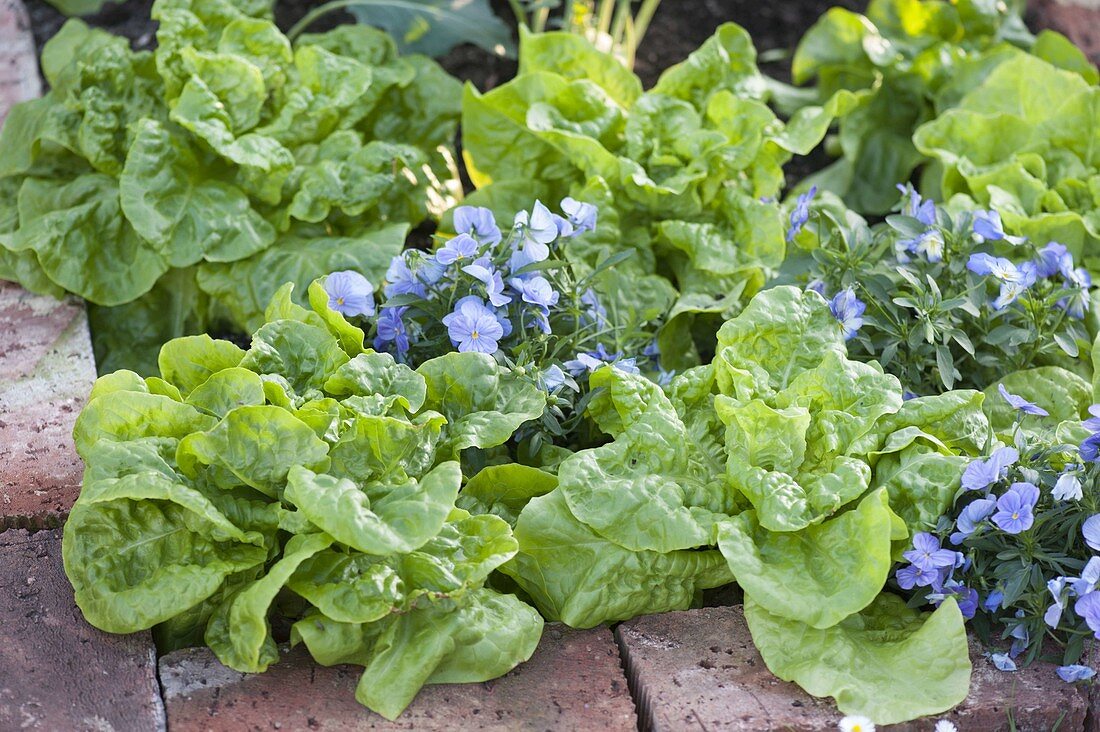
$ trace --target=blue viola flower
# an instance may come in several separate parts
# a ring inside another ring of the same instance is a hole
[[[810,210],[810,205],[818,190],[816,185],[809,189],[806,193],[799,195],[796,200],[795,206],[790,215],[790,225],[787,233],[786,240],[789,244],[793,240],[809,220]]]
[[[977,531],[979,524],[984,521],[997,509],[997,501],[993,499],[979,499],[975,501],[971,501],[959,515],[958,519],[955,523],[955,532],[950,538],[957,547],[964,539]]]
[[[442,264],[434,257],[421,258],[416,270],[417,277],[428,285],[432,285],[438,282],[446,275],[448,268],[446,265]]]
[[[473,235],[483,245],[494,245],[500,242],[502,238],[502,233],[496,222],[491,210],[482,207],[460,206],[454,210],[454,226],[457,233]]]
[[[929,229],[919,235],[911,239],[899,241],[896,246],[900,251],[912,253],[924,257],[927,261],[934,263],[942,261],[945,243],[941,232],[936,229]],[[899,261],[906,262],[899,255]]]
[[[932,226],[935,222],[936,211],[934,202],[929,199],[925,199],[914,189],[912,185],[908,184],[896,184],[897,189],[904,195],[909,197],[902,211],[904,215],[913,217],[926,226]]]
[[[961,482],[962,487],[967,490],[983,490],[1002,479],[1007,475],[1008,468],[1015,464],[1019,458],[1019,453],[1014,447],[1003,446],[994,450],[988,459],[977,459],[970,462],[964,471]]]
[[[903,556],[916,567],[925,571],[934,571],[942,568],[957,567],[961,563],[962,555],[958,552],[941,548],[940,540],[928,532],[919,532],[913,536],[913,549],[904,552]]]
[[[1002,398],[1012,407],[1023,414],[1044,417],[1049,416],[1049,413],[1044,409],[1020,396],[1012,394],[1001,384],[998,384],[998,390]]]
[[[1097,638],[1100,638],[1100,592],[1096,591],[1091,591],[1076,600],[1074,607],[1074,612],[1080,617],[1085,620],[1088,626],[1094,633]]]
[[[630,374],[640,374],[640,371],[636,364],[636,358],[632,357],[628,358],[618,359],[610,364],[614,368]]]
[[[1083,422],[1083,427],[1092,433],[1100,432],[1100,404],[1093,404],[1088,409],[1091,416]]]
[[[505,336],[504,329],[493,311],[488,308],[481,299],[475,296],[467,296],[457,302],[453,312],[443,318],[442,322],[448,329],[448,334],[453,344],[461,352],[477,352],[491,354],[498,350],[498,341]]]
[[[519,292],[523,301],[541,308],[544,314],[559,301],[560,295],[545,277],[536,276],[525,282],[517,279],[510,282],[511,286]]]
[[[612,362],[622,357],[622,352],[620,351],[613,354],[607,350],[606,346],[601,341],[593,351],[589,352],[589,355],[607,362]]]
[[[329,297],[328,304],[329,308],[346,316],[370,316],[375,314],[375,305],[372,285],[363,275],[354,271],[346,270],[331,273],[325,278],[324,288]]]
[[[642,352],[642,356],[658,362],[660,358],[660,350],[658,342],[655,337],[650,343],[646,345]]]
[[[407,305],[395,308],[391,307],[382,308],[377,320],[377,333],[374,342],[374,350],[383,351],[389,344],[393,344],[399,359],[403,359],[410,347],[410,343],[403,316],[408,309]]]
[[[994,590],[988,594],[986,598],[982,603],[982,608],[990,613],[995,613],[1002,606],[1004,598],[1003,592],[999,590]]]
[[[537,200],[531,212],[523,211],[517,213],[513,225],[520,230],[522,239],[522,251],[534,262],[545,261],[549,256],[549,245],[559,237],[558,228],[554,216],[544,204]]]
[[[862,316],[866,310],[866,306],[856,295],[853,289],[849,287],[836,294],[829,302],[829,307],[832,314],[841,325],[845,340],[852,339],[863,324]]]
[[[403,252],[393,257],[385,275],[386,284],[383,291],[388,298],[403,294],[413,294],[420,297],[426,297],[426,287],[417,277],[409,265]]]
[[[815,292],[822,296],[827,298],[825,281],[819,279],[815,279],[806,285],[805,290]]]
[[[1068,315],[1076,319],[1082,319],[1089,308],[1091,300],[1089,290],[1091,286],[1091,276],[1087,270],[1083,268],[1071,269],[1064,285],[1064,289],[1072,290],[1072,294],[1058,301],[1057,306],[1066,311]]]
[[[582,374],[586,372],[591,373],[605,365],[604,361],[587,353],[578,353],[576,358],[565,362],[563,365],[565,369],[575,376]]]
[[[1059,274],[1068,279],[1073,271],[1073,258],[1064,245],[1056,242],[1051,242],[1038,251],[1039,256],[1036,265],[1037,272],[1040,277],[1048,278]]]
[[[1064,610],[1065,590],[1069,579],[1065,577],[1059,577],[1047,581],[1047,587],[1052,596],[1053,600],[1052,604],[1048,607],[1044,614],[1044,621],[1046,625],[1052,628],[1057,628]]]
[[[565,197],[561,203],[561,208],[574,228],[574,235],[578,235],[587,231],[595,231],[597,224],[598,210],[594,205],[578,201],[570,197]]]
[[[1056,669],[1056,673],[1064,682],[1073,683],[1090,679],[1096,675],[1096,671],[1088,666],[1076,664],[1072,665],[1061,666]]]
[[[1017,667],[1015,663],[1007,654],[1001,653],[992,653],[989,657],[994,666],[999,670],[1003,672],[1013,672],[1017,670]]]
[[[940,575],[939,570],[930,570],[922,569],[914,565],[908,565],[898,569],[895,574],[896,579],[900,587],[905,590],[910,590],[916,587],[924,587],[932,585],[939,579]]]
[[[462,271],[470,275],[485,285],[487,297],[494,307],[502,307],[512,302],[512,297],[505,293],[505,287],[501,273],[493,268],[486,258],[477,260],[473,264],[463,267]]]
[[[1079,500],[1083,497],[1082,485],[1076,474],[1068,472],[1061,474],[1052,490],[1052,497],[1056,500],[1060,501]]]
[[[983,252],[971,254],[967,264],[967,269],[976,274],[984,276],[992,276],[1002,282],[1017,282],[1024,279],[1024,275],[1016,265],[1006,258],[993,256]]]
[[[541,380],[544,390],[551,392],[563,386],[566,380],[566,374],[559,365],[553,364],[541,373]]]
[[[468,234],[462,233],[451,239],[435,253],[435,260],[440,264],[446,266],[469,259],[473,259],[478,255],[479,247],[478,241]]]
[[[1082,569],[1080,577],[1065,578],[1069,583],[1074,594],[1078,596],[1082,596],[1094,590],[1100,582],[1100,557],[1091,557]]]
[[[973,619],[979,607],[979,596],[977,591],[953,580],[945,583],[944,587],[950,595],[954,596],[961,614],[965,620]]]
[[[553,213],[551,215],[557,230],[557,234],[558,238],[567,238],[572,237],[575,233],[573,225],[568,219]]]
[[[992,520],[1001,530],[1014,535],[1030,529],[1034,522],[1033,510],[1039,497],[1039,489],[1031,483],[1023,482],[1016,482],[997,501],[997,512],[993,515]]]
[[[1084,440],[1079,447],[1079,453],[1083,461],[1094,463],[1100,462],[1100,433],[1095,433]]]
[[[1082,534],[1087,545],[1095,551],[1100,551],[1100,514],[1093,514],[1082,523]]]
[[[607,311],[601,303],[598,295],[594,289],[589,288],[582,295],[580,299],[582,304],[586,306],[585,314],[585,318],[590,320],[595,326],[601,327],[607,323]]]
[[[983,211],[979,210],[974,213],[973,222],[973,231],[980,241],[997,241],[1005,238],[1005,234],[999,213],[994,210]]]

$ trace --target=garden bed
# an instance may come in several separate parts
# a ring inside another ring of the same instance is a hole
[[[643,84],[702,45],[689,75],[673,71],[649,97],[616,66],[583,72],[601,77],[595,106],[613,126],[578,125],[565,137],[546,123],[548,102],[514,119],[506,90],[465,96],[469,200],[507,210],[461,208],[438,229],[461,232],[430,253],[435,211],[406,213],[415,249],[401,252],[406,230],[380,207],[376,230],[329,209],[363,212],[349,187],[322,201],[338,178],[398,182],[396,156],[431,180],[409,196],[448,197],[431,172],[456,129],[445,124],[395,153],[379,132],[395,125],[356,105],[374,76],[395,84],[391,104],[427,107],[453,85],[427,60],[399,61],[378,36],[358,35],[381,54],[365,72],[346,36],[304,39],[295,58],[279,39],[261,75],[250,125],[287,100],[342,99],[355,130],[332,125],[295,152],[282,183],[303,190],[277,236],[295,226],[284,253],[325,241],[338,254],[362,236],[380,292],[358,271],[332,271],[296,294],[286,285],[238,311],[236,343],[197,336],[170,341],[157,364],[164,378],[120,370],[97,381],[88,321],[108,322],[111,293],[92,281],[90,311],[75,297],[57,300],[0,281],[0,664],[15,681],[0,683],[0,729],[835,729],[844,710],[898,723],[879,729],[1084,730],[1100,730],[1092,630],[1100,637],[1100,523],[1092,463],[1100,463],[1100,410],[1084,421],[1100,382],[1087,365],[1089,275],[1061,245],[1029,243],[1026,263],[997,258],[1027,216],[927,200],[908,186],[893,210],[843,218],[841,198],[804,183],[779,204],[780,191],[826,163],[819,144],[837,118],[846,156],[859,160],[862,141],[843,131],[857,96],[846,90],[794,114],[769,111],[744,33],[724,20],[741,21],[760,50],[790,49],[827,5],[665,1],[637,62]],[[164,73],[171,100],[127,129],[126,171],[110,149],[76,174],[104,198],[89,210],[76,187],[56,193],[72,211],[127,209],[140,247],[206,222],[173,216],[172,194],[150,206],[134,176],[192,166],[216,180],[242,150],[186,107],[207,81],[172,85],[172,65],[138,70],[124,44],[69,28],[118,62],[108,75]],[[1044,37],[1031,53],[1002,46],[985,84],[1003,83],[1006,68],[1046,74],[1085,100],[1096,72],[1063,40]],[[270,246],[280,197],[247,169],[230,183],[187,177],[188,195],[223,193],[250,216],[256,238]],[[213,246],[203,272],[182,254],[157,275],[164,303],[177,303],[173,285],[203,279],[233,307],[243,300],[218,248],[230,226],[202,239]],[[53,234],[6,230],[0,264],[51,291],[74,269],[27,250]],[[723,195],[709,212],[692,211],[675,187],[655,185],[635,159],[724,178],[692,195]],[[487,90],[511,79],[515,66],[465,46],[446,56],[443,67]],[[633,320],[613,349],[583,350],[576,334],[618,318],[618,299],[636,297],[659,314]],[[91,20],[145,48],[154,40],[146,3],[111,6]],[[567,50],[588,64],[606,61],[576,36],[529,38],[533,61],[554,70]],[[57,168],[19,168],[19,210],[5,222],[31,221]],[[943,288],[956,314],[941,344],[907,334]],[[536,179],[506,149],[514,126],[560,178]],[[916,130],[916,147],[945,166],[959,157],[935,133],[954,108]],[[851,285],[845,248],[874,241],[881,250]],[[47,153],[70,165],[78,146],[52,118]],[[1065,555],[1032,550],[1031,521],[1066,539]],[[603,168],[589,181],[556,157],[556,144]],[[32,0],[37,44],[57,32],[55,13]],[[536,186],[564,215],[508,198]],[[0,36],[30,42],[8,0]],[[686,146],[663,119],[694,120]],[[36,88],[2,79],[5,103]],[[845,199],[867,201],[860,177],[850,175]],[[1072,18],[1040,3],[1031,22]],[[574,68],[534,80],[565,89]],[[201,65],[208,51],[185,48],[177,62]],[[184,144],[185,129],[200,137],[201,165]],[[292,147],[301,142],[293,125],[271,132]],[[306,9],[290,5],[278,18],[283,29]],[[774,56],[772,75],[789,79],[789,62]],[[1000,612],[1030,596],[1028,614]],[[294,93],[261,99],[288,79]],[[772,242],[742,261],[746,242]],[[960,172],[943,185],[971,185]],[[180,157],[160,157],[170,140]]]

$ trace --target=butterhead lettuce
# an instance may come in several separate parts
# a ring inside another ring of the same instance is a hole
[[[202,335],[172,340],[161,349],[159,378],[122,370],[99,378],[73,433],[86,467],[82,492],[65,526],[62,557],[79,605],[89,623],[116,634],[152,628],[164,649],[205,642],[226,666],[258,673],[280,658],[270,619],[277,616],[294,623],[291,641],[304,643],[321,664],[354,663],[367,668],[356,698],[385,717],[397,717],[424,683],[482,681],[499,676],[532,655],[544,623],[534,608],[485,586],[489,574],[517,554],[517,542],[507,521],[495,515],[473,515],[455,505],[462,481],[461,451],[469,447],[488,449],[504,444],[522,423],[542,416],[546,395],[483,353],[451,353],[413,370],[387,355],[362,348],[363,337],[319,296],[314,311],[293,304],[288,283],[268,307],[269,319],[255,334],[248,350]]]
[[[472,508],[514,519],[519,553],[502,567],[548,616],[582,628],[639,614],[689,608],[700,590],[734,580],[742,587],[752,633],[771,671],[817,695],[835,697],[842,711],[890,723],[944,710],[961,701],[968,689],[969,663],[962,616],[951,600],[928,617],[910,610],[883,589],[894,558],[909,536],[930,526],[951,505],[967,460],[983,450],[990,432],[979,392],[960,391],[903,401],[901,384],[877,365],[848,360],[842,330],[821,295],[789,286],[764,290],[718,332],[715,362],[680,373],[664,390],[641,377],[608,367],[594,373],[590,416],[611,441],[574,454],[558,465],[556,485],[524,471],[499,473],[479,484]],[[922,679],[920,698],[884,679],[883,663],[892,668],[936,668]]]
[[[379,280],[411,227],[449,207],[458,192],[450,152],[459,109],[459,85],[426,57],[399,58],[389,37],[365,26],[345,26],[323,34],[305,35],[292,45],[272,22],[269,4],[203,0],[157,0],[152,12],[159,25],[156,51],[131,51],[127,41],[72,20],[44,47],[42,65],[51,88],[46,96],[14,107],[0,134],[0,277],[17,281],[33,291],[57,295],[70,291],[89,301],[98,362],[103,373],[124,367],[153,374],[158,347],[172,337],[220,328],[249,333],[264,323],[264,307],[281,284],[291,281],[303,292],[311,280],[333,270],[354,269]]]

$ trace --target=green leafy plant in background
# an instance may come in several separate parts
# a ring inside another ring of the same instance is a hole
[[[1042,245],[1005,234],[995,212],[966,205],[937,206],[908,187],[894,213],[881,223],[870,227],[865,220],[822,199],[796,237],[783,268],[786,279],[791,277],[833,299],[848,291],[866,308],[847,345],[850,358],[878,362],[912,394],[929,395],[960,387],[996,392],[1001,381],[1014,393],[1021,388],[1050,407],[1080,415],[1090,403],[1092,373],[1091,344],[1098,329],[1091,277],[1064,245],[1044,241]],[[987,399],[987,408],[1000,402]],[[1002,250],[1008,257],[994,257]]]
[[[1093,271],[1100,271],[1100,92],[1097,70],[1092,66],[1080,72],[1063,70],[1043,59],[1017,53],[992,71],[985,80],[959,99],[958,104],[918,129],[913,139],[918,149],[936,161],[925,178],[925,190],[942,198],[962,200],[964,204],[988,206],[999,211],[1007,230],[1041,243],[1054,240],[1065,245]]]
[[[667,70],[653,89],[643,94],[640,79],[583,39],[567,33],[521,34],[519,75],[514,80],[483,95],[467,85],[462,116],[465,160],[477,190],[470,200],[504,214],[523,207],[532,195],[551,202],[569,196],[596,204],[601,213],[599,230],[565,251],[566,258],[592,266],[626,249],[635,255],[605,276],[620,283],[605,283],[601,291],[620,293],[622,312],[669,314],[659,337],[665,369],[678,369],[701,361],[720,323],[763,285],[768,273],[783,261],[785,226],[775,198],[784,184],[782,165],[796,153],[806,153],[822,139],[832,118],[850,98],[844,92],[824,107],[805,108],[784,125],[767,106],[768,86],[757,69],[752,41],[741,27],[728,23],[684,62]]]
[[[497,447],[523,423],[541,416],[546,398],[534,384],[503,368],[483,353],[453,353],[425,362],[415,371],[383,354],[361,348],[364,334],[329,307],[320,282],[310,287],[321,307],[310,311],[291,302],[289,284],[278,293],[248,350],[202,335],[172,340],[161,349],[159,378],[122,370],[99,378],[73,433],[86,467],[82,491],[64,528],[63,561],[84,616],[96,627],[119,634],[151,628],[163,649],[205,642],[225,665],[244,672],[261,672],[280,658],[270,618],[292,621],[291,643],[303,643],[320,664],[352,663],[366,667],[355,696],[364,704],[392,720],[426,683],[484,681],[503,674],[532,655],[544,622],[531,606],[484,586],[489,573],[514,555],[518,546],[506,521],[492,515],[473,516],[454,506],[462,481],[462,449]]]
[[[932,526],[951,505],[965,464],[984,449],[990,432],[980,391],[956,391],[903,401],[901,384],[877,365],[847,359],[842,328],[820,295],[785,286],[763,291],[719,331],[715,362],[682,372],[665,388],[611,366],[592,374],[592,384],[602,388],[589,404],[589,415],[612,441],[564,459],[554,475],[519,465],[473,477],[460,502],[469,510],[513,520],[520,553],[501,567],[532,599],[546,617],[580,627],[689,606],[699,590],[736,580],[745,593],[745,613],[755,641],[771,671],[819,696],[834,696],[842,712],[867,715],[878,723],[893,723],[948,709],[966,697],[970,667],[963,621],[953,598],[929,615],[907,608],[900,598],[882,592],[895,557],[911,534]]]
[[[437,57],[444,55],[459,44],[470,43],[497,55],[515,56],[512,29],[492,9],[488,0],[333,0],[307,13],[288,33],[292,38],[331,11],[347,9],[360,22],[382,28],[393,35],[401,52],[422,53]],[[628,67],[633,68],[636,51],[661,0],[644,0],[635,13],[631,0],[507,0],[516,26],[541,33],[551,28],[559,28],[587,39]]]
[[[47,0],[48,3],[66,16],[83,16],[98,13],[107,5],[120,3],[124,0]]]
[[[302,38],[293,47],[270,20],[267,3],[231,3],[224,0],[158,0],[152,14],[160,22],[156,52],[131,52],[126,41],[71,20],[43,51],[42,68],[52,88],[45,97],[14,107],[0,136],[0,278],[16,280],[33,291],[58,295],[69,291],[89,300],[98,362],[103,372],[125,366],[152,373],[158,346],[173,336],[219,328],[248,332],[262,324],[264,306],[281,283],[293,281],[302,289],[314,278],[335,269],[353,268],[380,278],[390,258],[402,248],[409,227],[448,208],[460,193],[449,152],[457,120],[458,84],[425,57],[397,58],[391,40],[376,30],[354,25]]]
[[[1096,71],[1080,51],[1061,35],[1047,31],[1034,38],[1022,23],[1023,1],[991,2],[984,0],[872,0],[864,16],[839,7],[829,10],[803,37],[793,57],[792,76],[796,85],[817,80],[809,103],[819,103],[843,89],[856,93],[859,100],[840,121],[836,144],[839,160],[808,181],[840,195],[850,207],[864,214],[885,214],[893,204],[892,186],[906,181],[930,153],[911,139],[917,127],[956,105],[961,97],[1003,62],[1022,54],[1024,48],[1058,65],[1094,79]],[[785,100],[798,106],[798,95]]]

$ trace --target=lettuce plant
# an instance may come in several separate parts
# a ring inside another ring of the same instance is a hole
[[[937,161],[926,181],[928,191],[946,199],[958,196],[998,210],[1008,230],[1040,243],[1059,241],[1094,271],[1100,270],[1100,149],[1097,145],[1097,111],[1100,100],[1096,69],[1090,66],[1087,74],[1062,70],[1042,59],[1018,53],[992,71],[982,83],[961,98],[956,106],[918,129],[913,139],[919,151]]]
[[[301,288],[328,271],[348,266],[380,277],[389,258],[402,248],[408,227],[448,207],[456,190],[446,149],[452,140],[458,111],[458,85],[432,61],[422,57],[398,58],[388,37],[370,28],[350,26],[299,39],[293,47],[271,21],[268,3],[219,0],[157,0],[152,15],[160,22],[155,52],[132,52],[126,41],[71,20],[43,51],[42,66],[51,92],[13,109],[0,136],[0,278],[15,280],[34,291],[59,295],[70,291],[90,301],[98,361],[105,372],[123,365],[153,372],[157,348],[170,337],[220,327],[249,333],[263,323],[263,308],[281,283],[293,281]]]
[[[871,0],[865,15],[835,7],[822,16],[800,41],[792,62],[792,79],[797,85],[817,80],[810,100],[826,100],[840,90],[855,92],[859,100],[840,121],[836,142],[842,157],[813,181],[842,197],[849,206],[865,214],[884,214],[893,204],[892,185],[906,181],[924,158],[910,140],[915,129],[947,106],[963,91],[976,83],[1017,46],[1029,49],[1035,41],[1022,22],[1023,2],[994,3],[975,0],[945,2],[938,0]],[[1073,46],[1062,37],[1047,33],[1041,46],[1052,45],[1065,52]],[[1082,65],[1088,64],[1078,52]]]
[[[567,457],[554,475],[518,465],[473,478],[464,507],[513,520],[520,553],[500,568],[520,585],[547,617],[583,628],[636,615],[689,607],[698,590],[735,581],[743,588],[749,629],[769,668],[780,678],[796,681],[813,694],[834,696],[841,710],[892,723],[948,709],[966,696],[970,669],[963,620],[952,598],[928,616],[908,608],[900,597],[882,593],[895,558],[911,535],[932,526],[952,502],[965,464],[983,450],[990,434],[979,391],[960,391],[903,401],[900,382],[877,366],[847,359],[842,328],[821,295],[785,286],[764,291],[719,330],[715,362],[678,374],[666,389],[620,369],[608,366],[592,375],[592,383],[603,387],[590,403],[588,412],[611,442]],[[905,672],[921,667],[919,679]]]
[[[782,165],[796,153],[806,153],[821,140],[833,116],[849,99],[845,93],[821,107],[806,108],[784,125],[767,106],[768,86],[757,70],[752,42],[741,27],[728,23],[683,63],[667,70],[652,90],[644,93],[638,77],[578,36],[562,33],[522,34],[519,75],[512,81],[483,95],[467,85],[463,105],[464,154],[477,192],[469,199],[503,214],[522,208],[532,194],[545,201],[571,197],[595,204],[602,212],[598,232],[565,249],[565,257],[593,268],[614,254],[633,250],[633,257],[601,275],[604,292],[617,293],[619,313],[637,313],[640,319],[669,314],[660,338],[665,368],[681,368],[701,361],[696,344],[708,348],[722,319],[740,309],[742,301],[763,287],[767,273],[783,261],[785,228],[775,199],[784,184]]]
[[[452,353],[427,361],[414,371],[385,354],[363,349],[363,333],[330,308],[320,281],[311,286],[312,311],[292,303],[289,284],[278,292],[248,350],[202,335],[172,340],[159,353],[160,376],[144,378],[123,370],[99,378],[73,433],[86,467],[82,492],[65,526],[62,558],[79,606],[92,625],[117,634],[152,628],[163,649],[205,642],[224,664],[241,671],[260,672],[280,658],[270,619],[292,622],[291,643],[303,643],[320,664],[354,663],[366,667],[356,698],[390,719],[400,714],[424,683],[484,681],[502,674],[531,656],[544,623],[534,608],[485,586],[488,575],[518,551],[507,521],[492,515],[474,516],[454,505],[463,479],[460,460],[466,448],[492,448],[504,443],[521,424],[541,416],[547,397],[535,386],[481,353]]]

